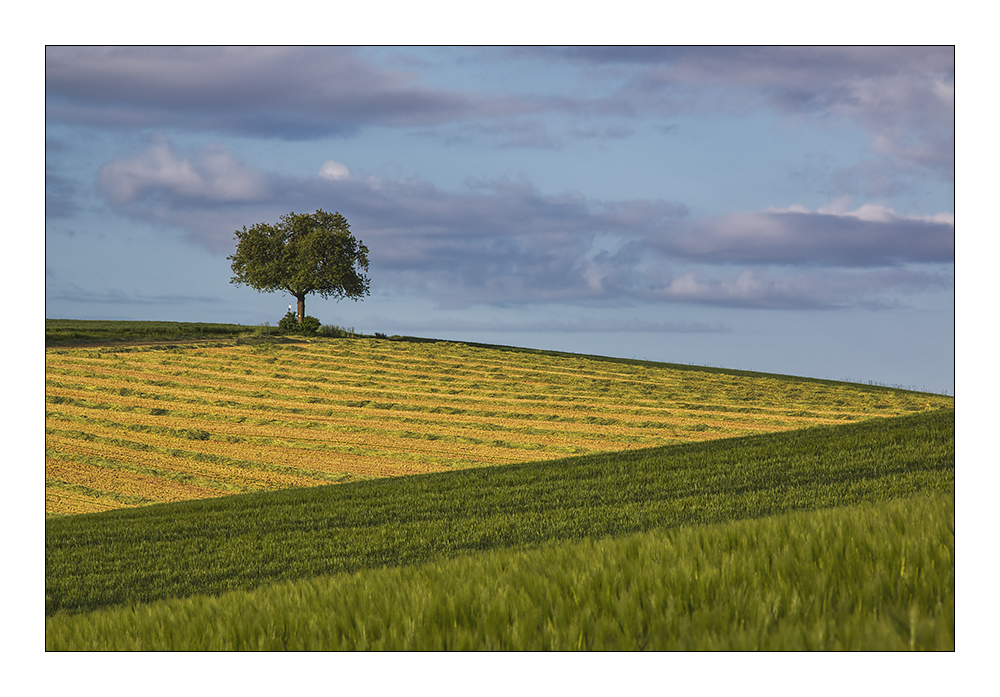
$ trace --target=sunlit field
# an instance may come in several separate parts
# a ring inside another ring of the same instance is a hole
[[[46,515],[67,515],[218,496],[531,461],[772,432],[906,414],[953,406],[953,398],[872,386],[712,369],[443,342],[393,341],[370,338],[304,338],[276,341],[267,336],[191,343],[50,348],[46,352]]]

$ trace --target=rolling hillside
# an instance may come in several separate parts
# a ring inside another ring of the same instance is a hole
[[[103,345],[51,346],[46,351],[46,644],[47,650],[543,650],[954,650],[954,399],[944,396],[821,380],[451,342],[248,335],[232,328],[100,324]],[[91,331],[77,323],[56,328],[65,333]],[[150,342],[163,330],[176,339]]]
[[[275,340],[271,337],[235,338],[189,343],[48,348],[46,352],[46,515],[65,515],[235,494],[530,461],[772,432],[906,414],[953,406],[953,398],[870,386],[705,368],[443,342],[393,341],[368,338]]]

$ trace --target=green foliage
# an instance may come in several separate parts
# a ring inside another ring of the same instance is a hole
[[[321,325],[320,321],[316,318],[312,316],[305,316],[299,326],[300,332],[306,334],[316,334]]]
[[[368,248],[351,234],[347,220],[339,213],[332,214],[319,209],[313,214],[289,214],[281,216],[277,224],[260,223],[236,232],[237,250],[230,258],[233,275],[231,282],[237,285],[247,285],[261,292],[286,291],[298,300],[300,318],[304,318],[304,300],[306,295],[317,293],[325,298],[332,297],[357,299],[369,293],[369,279],[362,273],[368,269]]]
[[[297,332],[299,328],[297,315],[291,311],[282,317],[278,324],[279,331],[283,333],[292,333]]]
[[[317,318],[310,316],[306,316],[300,324],[298,317],[294,312],[289,312],[278,322],[278,328],[280,332],[285,333],[308,334],[316,334],[320,328],[321,324]]]
[[[160,601],[140,607],[107,609],[76,616],[61,614],[46,619],[46,650],[521,650],[751,650],[954,651],[955,639],[954,497],[941,493],[855,507],[844,507],[721,524],[664,529],[624,537],[545,545],[529,551],[497,550],[414,566],[387,568],[273,584],[256,590]]]
[[[879,502],[927,492],[954,492],[954,410],[939,411],[845,425],[523,464],[192,501],[46,520],[46,614],[87,611],[105,607],[255,587],[283,580],[429,562],[481,551],[530,548],[554,542],[604,538],[667,528],[751,519],[789,512]]]

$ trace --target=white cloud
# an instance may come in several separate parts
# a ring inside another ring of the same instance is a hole
[[[98,171],[98,187],[114,205],[127,205],[148,194],[163,194],[175,199],[194,201],[233,202],[255,201],[265,197],[269,189],[266,177],[256,170],[236,159],[229,150],[221,146],[211,146],[183,155],[178,154],[168,140],[161,136],[155,136],[145,150],[134,155],[116,158],[104,164]]]
[[[320,177],[328,180],[335,181],[345,180],[351,178],[351,173],[348,167],[341,163],[331,160],[326,160],[323,164],[319,172]]]
[[[844,197],[826,206],[821,207],[816,210],[817,214],[846,216],[869,222],[875,222],[888,223],[904,221],[933,223],[954,226],[954,214],[947,212],[940,212],[931,216],[918,216],[901,214],[890,208],[875,204],[865,204],[852,211],[847,209],[850,201],[849,197]],[[810,213],[809,209],[799,206],[793,206],[783,210],[771,208],[768,212],[791,212]]]

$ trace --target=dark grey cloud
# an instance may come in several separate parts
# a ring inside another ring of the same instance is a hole
[[[46,47],[46,118],[60,122],[119,128],[177,128],[298,139],[352,133],[364,126],[378,124],[409,128],[447,122],[478,114],[469,98],[461,94],[421,86],[413,74],[381,69],[363,60],[352,49],[319,47],[280,48],[276,47],[227,48],[217,47]]]
[[[675,259],[711,264],[825,266],[857,267],[894,266],[906,263],[954,263],[954,224],[950,217],[916,217],[899,215],[889,209],[868,205],[854,211],[836,213],[790,210],[739,213],[692,222],[660,232],[634,244]]]
[[[426,61],[392,61],[393,68],[380,66],[353,48],[333,47],[48,47],[46,51],[46,118],[52,122],[116,129],[170,129],[297,140],[356,135],[363,129],[378,126],[401,129],[438,139],[446,145],[474,141],[510,148],[557,149],[563,141],[539,117],[567,108],[554,100],[484,89],[477,91],[446,90],[427,86],[413,70],[426,67]],[[622,138],[623,129],[614,126],[606,134]]]
[[[954,177],[954,105],[955,53],[951,46],[901,46],[897,47],[585,47],[535,50],[586,66],[591,74],[610,84],[618,83],[618,88],[596,100],[606,112],[674,114],[726,110],[739,113],[764,108],[795,116],[856,121],[869,133],[872,155],[887,158],[887,164],[897,169],[924,168],[950,179]]]
[[[46,51],[46,117],[52,121],[116,128],[170,128],[297,139],[352,134],[372,125],[411,129],[452,143],[483,138],[501,147],[560,148],[564,137],[618,139],[630,135],[632,117],[726,110],[737,113],[764,108],[795,116],[857,121],[869,132],[872,153],[897,169],[928,168],[950,178],[954,172],[954,50],[950,47],[585,47],[554,49],[455,49],[455,62],[508,60],[512,55],[530,63],[561,59],[580,66],[591,87],[587,94],[524,94],[496,91],[487,84],[479,91],[450,91],[427,86],[419,76],[423,61],[393,62],[409,69],[380,67],[356,49],[330,47],[116,47],[48,47]],[[543,120],[543,115],[569,115],[575,123],[562,131]],[[587,117],[622,117],[615,125],[587,123]]]

